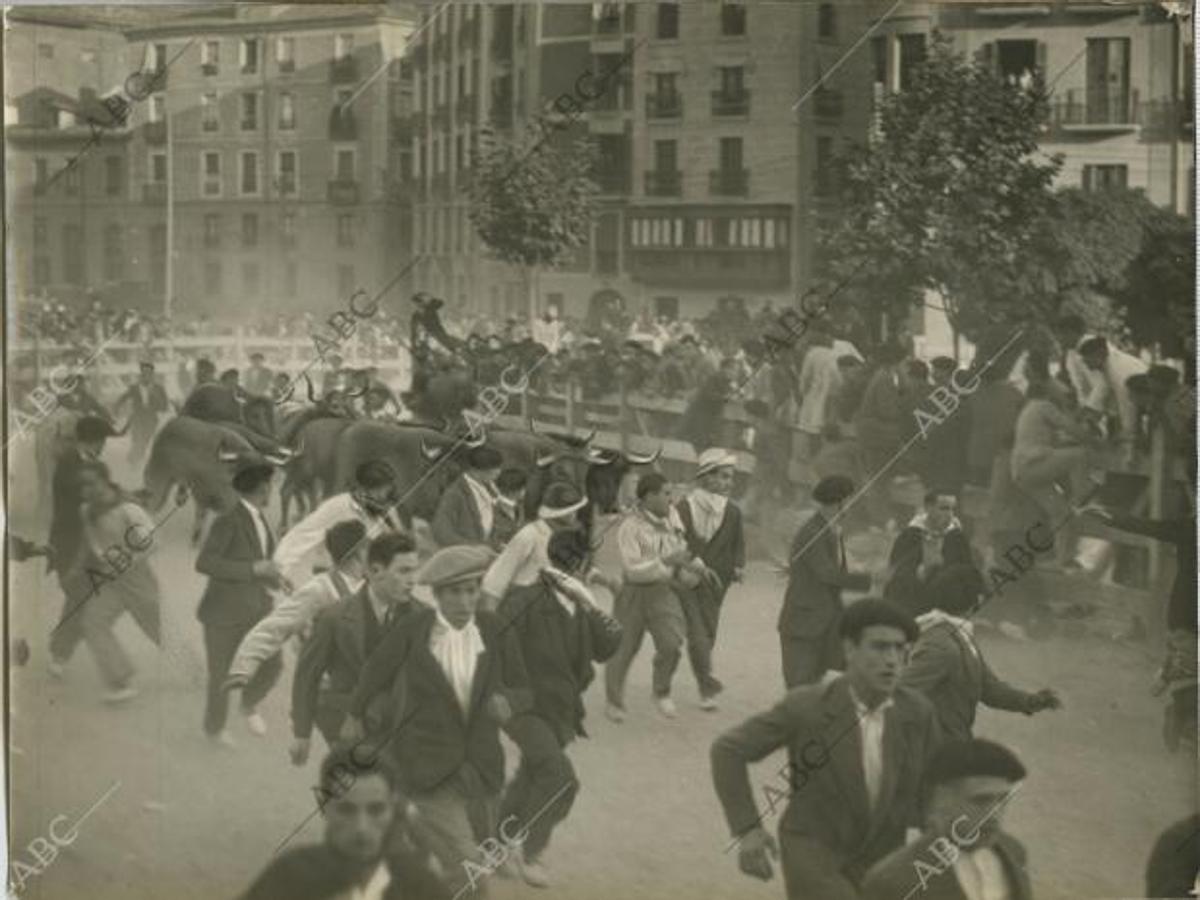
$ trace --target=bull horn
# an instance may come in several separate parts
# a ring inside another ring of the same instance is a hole
[[[601,466],[610,464],[615,461],[615,457],[601,449],[593,448],[588,448],[588,453],[587,457],[589,464]]]
[[[263,459],[272,465],[277,466],[285,466],[291,459],[290,455],[278,454],[263,454]]]
[[[559,457],[555,454],[544,455],[538,454],[535,459],[535,465],[539,468],[546,468],[556,461]]]
[[[644,455],[626,451],[624,454],[626,461],[632,465],[650,465],[657,461],[663,451],[660,445],[652,454]]]
[[[420,444],[421,453],[424,458],[429,461],[436,461],[442,454],[442,448],[430,448],[424,438],[422,438]]]
[[[239,456],[237,452],[218,449],[217,456],[218,460],[224,462],[233,462],[238,460]]]
[[[315,390],[307,371],[302,374],[307,386],[307,394],[310,402],[315,404],[319,401],[315,395]]]
[[[477,438],[473,430],[468,432],[468,436],[464,440],[465,446],[474,448],[483,446],[486,442],[487,437],[485,432],[481,426],[478,432]]]

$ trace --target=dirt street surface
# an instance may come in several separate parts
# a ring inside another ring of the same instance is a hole
[[[80,826],[73,842],[25,882],[20,897],[181,900],[236,897],[246,887],[284,839],[307,819],[293,843],[317,840],[321,826],[311,791],[320,752],[301,770],[289,764],[288,671],[263,708],[271,733],[256,739],[236,719],[237,750],[216,750],[200,733],[204,673],[200,625],[194,615],[204,581],[193,571],[189,506],[163,528],[155,564],[163,584],[167,649],[158,653],[126,618],[117,629],[139,665],[141,696],[117,710],[104,707],[94,664],[83,646],[60,683],[46,675],[46,638],[60,611],[61,595],[39,560],[11,565],[10,641],[25,638],[33,651],[28,664],[11,669],[12,855],[36,867],[27,847],[60,815],[72,822],[115,785],[119,785]],[[708,748],[717,733],[777,700],[782,692],[775,622],[784,585],[768,564],[756,561],[728,598],[715,661],[727,689],[715,714],[698,710],[695,683],[684,662],[677,679],[678,720],[662,720],[650,702],[650,641],[630,674],[629,719],[619,726],[604,719],[600,678],[587,695],[589,737],[570,750],[583,785],[574,812],[557,832],[544,860],[556,882],[548,892],[493,878],[494,897],[541,896],[566,900],[783,897],[781,876],[765,884],[741,875],[709,776]],[[1031,717],[981,710],[975,733],[1014,747],[1031,774],[1009,805],[1006,824],[1028,849],[1035,894],[1039,899],[1140,896],[1145,862],[1157,832],[1197,807],[1195,765],[1165,752],[1160,735],[1161,704],[1149,694],[1158,648],[1121,645],[1092,636],[1021,642],[981,630],[981,644],[996,672],[1023,687],[1056,686],[1066,709]],[[17,535],[44,540],[48,516],[29,501],[30,466],[15,473],[11,527]],[[778,789],[781,755],[757,766],[753,782],[761,805],[766,784]],[[124,441],[114,441],[105,458],[124,460]],[[128,486],[138,482],[117,461],[115,474]]]

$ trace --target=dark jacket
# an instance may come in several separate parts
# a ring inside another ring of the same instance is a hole
[[[868,383],[855,417],[855,423],[860,442],[873,447],[892,451],[900,445],[900,437],[907,424],[902,422],[905,406],[903,402],[904,396],[903,379],[888,366],[874,373]]]
[[[510,589],[496,613],[506,632],[511,631],[517,639],[532,692],[532,713],[547,721],[564,745],[576,736],[587,736],[582,725],[585,715],[582,696],[594,677],[593,663],[604,663],[617,651],[623,629],[612,617],[597,608],[577,609],[573,617],[566,612],[547,585],[539,581],[532,585]]]
[[[85,465],[93,463],[77,448],[69,448],[59,457],[54,471],[52,483],[52,514],[48,542],[52,552],[50,560],[52,569],[64,573],[77,562],[84,540],[81,506],[82,502],[80,474]],[[98,463],[107,471],[103,463]]]
[[[514,714],[528,711],[530,704],[528,681],[514,633],[503,631],[494,615],[480,611],[475,617],[486,649],[478,658],[472,689],[469,715],[464,714],[453,689],[428,645],[436,617],[434,609],[422,609],[402,624],[389,630],[365,665],[350,703],[351,714],[362,720],[372,700],[382,692],[391,691],[385,718],[379,727],[402,775],[404,791],[414,793],[429,792],[455,777],[467,791],[498,792],[504,785],[504,756],[499,740],[499,724],[486,707],[494,695],[505,695]]]
[[[909,662],[901,676],[901,684],[925,695],[934,707],[943,738],[947,740],[967,740],[971,738],[977,705],[981,703],[992,708],[1029,714],[1034,712],[1035,695],[1017,688],[999,679],[986,663],[972,637],[950,622],[942,621],[929,626],[923,632],[915,645]]]
[[[326,844],[294,848],[274,859],[243,896],[241,900],[328,900],[342,895],[349,890],[355,880],[355,868]],[[393,855],[388,862],[392,879],[383,896],[387,900],[448,900],[451,895],[444,883],[431,872],[421,860],[408,855]]]
[[[894,852],[873,866],[863,882],[862,900],[898,900],[909,895],[926,900],[968,900],[952,869],[953,863],[945,867],[933,852],[930,846],[938,835],[924,833],[917,841]],[[1026,854],[1022,845],[1008,833],[1000,832],[992,846],[1008,878],[1009,900],[1032,900],[1032,890],[1026,866]],[[963,836],[969,835],[969,830],[963,830]]]
[[[702,540],[696,532],[690,505],[686,498],[676,503],[676,509],[684,529],[684,535],[690,552],[702,559],[707,566],[719,575],[726,590],[731,584],[735,570],[745,568],[745,545],[740,508],[731,500],[727,502],[722,520],[713,536],[707,541]]]
[[[790,550],[789,579],[778,622],[779,633],[795,637],[815,637],[836,626],[842,612],[841,589],[867,590],[872,582],[868,574],[848,573],[840,540],[821,513],[817,510],[798,530]]]
[[[923,558],[923,547],[926,533],[924,529],[915,525],[908,525],[897,535],[889,557],[889,564],[892,574],[884,588],[884,598],[896,604],[915,617],[932,609],[932,598],[928,595],[927,587],[937,570],[927,572],[923,578],[917,574]],[[973,561],[970,544],[964,532],[958,528],[952,528],[945,533],[942,544],[942,557],[945,565],[963,564],[972,565]]]
[[[231,509],[215,518],[195,564],[196,571],[210,578],[198,608],[198,618],[203,624],[223,626],[254,624],[270,611],[272,602],[263,581],[254,575],[252,569],[255,562],[270,558],[274,550],[274,541],[268,533],[269,545],[265,554],[260,549],[254,521],[242,502],[237,502]]]
[[[440,547],[464,544],[487,544],[489,535],[484,532],[481,515],[470,488],[463,477],[459,476],[443,492],[438,502],[436,511],[431,522],[431,528],[434,539]]]
[[[740,836],[756,825],[770,826],[758,813],[747,766],[786,746],[790,763],[771,784],[789,799],[778,824],[781,841],[790,842],[795,852],[786,854],[794,863],[787,872],[789,896],[825,896],[814,888],[825,876],[816,869],[818,858],[832,862],[847,880],[857,883],[872,864],[903,845],[906,828],[918,826],[922,775],[939,742],[933,708],[921,694],[901,687],[893,695],[894,706],[885,713],[882,785],[874,812],[870,808],[862,766],[861,728],[846,676],[824,685],[807,685],[791,689],[777,705],[719,736],[711,748],[712,777],[732,835]]]
[[[168,400],[164,388],[156,382],[149,385],[149,398],[144,398],[141,389],[142,385],[140,381],[135,381],[124,393],[118,402],[118,407],[126,401],[130,403],[129,425],[134,432],[152,432],[156,426],[160,414],[168,410]]]
[[[314,620],[312,635],[303,646],[297,661],[293,683],[292,710],[294,736],[308,738],[311,734],[318,706],[344,714],[366,661],[384,637],[385,624],[377,621],[368,596],[366,584],[358,592],[320,611]],[[417,612],[415,600],[395,608],[391,626],[396,626]],[[322,687],[322,677],[327,674],[327,683]]]

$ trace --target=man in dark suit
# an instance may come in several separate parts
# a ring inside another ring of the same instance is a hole
[[[788,900],[857,900],[857,885],[871,864],[903,845],[907,828],[918,826],[919,789],[925,768],[939,741],[934,713],[924,696],[897,685],[909,646],[918,632],[911,618],[884,600],[864,599],[850,606],[840,622],[847,664],[846,673],[827,684],[792,688],[777,705],[718,737],[711,749],[713,781],[731,831],[739,846],[739,866],[744,873],[767,881],[773,876],[770,857],[780,853]],[[789,798],[780,822],[778,848],[762,823],[775,807],[760,816],[749,779],[748,766],[786,746],[789,760],[774,796]]]
[[[869,590],[871,582],[869,574],[849,573],[839,524],[844,503],[855,491],[850,479],[836,475],[823,478],[812,491],[818,509],[801,525],[792,543],[789,565],[789,580],[778,622],[781,643],[783,676],[787,688],[819,681],[827,669],[841,669],[839,622],[842,614],[841,589]]]
[[[51,632],[49,673],[60,678],[65,664],[83,638],[82,617],[78,614],[92,593],[90,581],[84,574],[91,556],[84,537],[81,506],[85,470],[98,470],[107,480],[108,468],[100,459],[107,439],[115,433],[107,420],[98,417],[86,416],[77,422],[75,428],[75,445],[66,449],[57,461],[53,475],[51,523],[47,543],[49,550],[49,569],[55,572],[65,597],[63,609],[59,622]],[[105,569],[107,564],[98,563],[97,568]]]
[[[226,730],[228,696],[224,688],[231,662],[244,636],[273,608],[268,589],[287,587],[271,557],[276,543],[263,511],[268,504],[274,468],[264,462],[245,463],[234,476],[231,484],[239,496],[238,503],[215,519],[196,562],[195,570],[209,578],[197,615],[203,625],[208,672],[208,688],[203,731],[221,746],[234,745]],[[251,732],[261,736],[266,732],[266,724],[254,709],[280,676],[281,662],[278,653],[264,663],[242,689],[242,709]]]
[[[969,541],[956,514],[958,502],[954,494],[934,490],[926,493],[923,508],[897,536],[889,555],[889,576],[882,595],[916,617],[929,610],[928,586],[935,573],[947,565],[972,564],[972,555]]]
[[[528,884],[539,887],[550,886],[549,878],[539,860],[555,826],[568,816],[580,784],[564,749],[577,736],[586,737],[582,696],[594,677],[593,663],[605,662],[618,650],[623,628],[597,605],[580,577],[589,570],[591,550],[587,536],[577,529],[553,533],[547,551],[550,565],[542,570],[542,577],[534,585],[512,588],[496,612],[504,627],[516,635],[532,694],[532,710],[512,718],[504,728],[521,750],[521,763],[503,798],[499,816],[501,829],[509,822],[528,829],[519,857],[521,873]]]
[[[390,691],[385,717],[376,729],[388,736],[385,745],[401,773],[403,791],[418,812],[418,825],[453,892],[472,888],[480,898],[487,894],[483,876],[495,866],[477,843],[493,835],[495,802],[504,784],[504,756],[498,728],[514,714],[530,708],[528,685],[514,633],[504,631],[493,613],[477,612],[482,576],[496,555],[487,546],[457,546],[440,549],[418,570],[417,581],[432,587],[437,609],[425,609],[389,631],[368,660],[352,699],[342,738],[356,741],[363,733],[362,723],[378,694]]]
[[[934,608],[916,619],[921,634],[901,678],[901,684],[925,695],[933,705],[944,739],[970,740],[978,704],[1029,715],[1042,710],[1061,708],[1061,702],[1052,688],[1029,693],[999,679],[985,661],[973,635],[973,624],[968,617],[979,605],[983,581],[971,565],[955,565],[940,571],[930,586],[930,598]]]
[[[319,807],[325,822],[324,843],[294,848],[274,859],[246,892],[241,900],[337,900],[348,897],[377,898],[381,900],[448,900],[452,896],[443,883],[417,858],[399,851],[389,835],[403,815],[397,774],[387,759],[354,753],[354,747],[332,751],[322,763],[318,789],[323,800]]]
[[[129,461],[133,465],[141,460],[157,428],[160,415],[168,410],[168,400],[164,389],[155,379],[153,363],[141,362],[138,381],[132,384],[117,402],[116,411],[120,411],[121,407],[128,402],[131,408],[128,422],[131,438]]]
[[[350,699],[366,661],[378,646],[385,632],[416,613],[416,605],[411,596],[412,577],[419,564],[415,543],[408,533],[387,532],[376,537],[368,548],[365,582],[359,591],[320,611],[314,620],[312,636],[304,645],[297,662],[293,681],[292,714],[294,740],[291,750],[292,763],[302,766],[308,758],[314,722],[331,748],[336,744]]]
[[[944,745],[932,759],[927,770],[925,827],[918,838],[872,866],[863,883],[863,900],[901,900],[917,896],[923,900],[969,900],[984,897],[1003,897],[1009,900],[1031,900],[1032,894],[1024,847],[1001,828],[1003,812],[1027,773],[1023,765],[1006,747],[983,740],[954,741]]]
[[[440,547],[484,544],[488,543],[494,522],[495,490],[494,484],[502,465],[502,456],[496,449],[487,446],[471,447],[466,454],[466,470],[446,488],[439,500],[431,525],[433,537]]]

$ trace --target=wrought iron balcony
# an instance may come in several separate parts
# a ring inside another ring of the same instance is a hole
[[[677,119],[682,117],[683,108],[682,97],[678,92],[662,95],[654,94],[648,94],[646,100],[646,114],[648,119]]]
[[[645,179],[645,194],[649,196],[656,196],[677,197],[682,195],[682,173],[678,171],[665,171],[649,170],[644,173]]]
[[[1140,123],[1137,91],[1126,90],[1114,91],[1081,91],[1068,90],[1065,98],[1054,101],[1054,121],[1057,126],[1066,129],[1093,130],[1134,130]]]
[[[735,92],[719,90],[712,92],[712,115],[717,116],[743,116],[749,114],[750,106],[750,90],[743,89]]]
[[[356,180],[336,179],[328,182],[328,199],[330,203],[341,205],[351,205],[359,203],[359,186]]]

